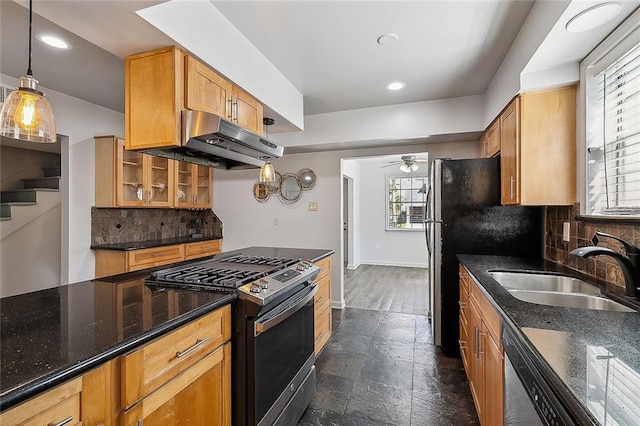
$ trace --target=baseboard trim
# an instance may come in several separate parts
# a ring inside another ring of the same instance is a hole
[[[367,265],[382,266],[394,266],[405,267],[420,268],[427,269],[429,264],[423,263],[411,263],[399,262],[377,261],[361,261],[359,265],[363,265],[363,264]]]
[[[349,270],[353,270],[357,269],[360,265],[360,263],[356,263],[358,264],[347,264],[347,267],[345,267]]]
[[[331,307],[335,309],[344,309],[346,305],[346,303],[344,299],[343,299],[339,301],[332,300]]]

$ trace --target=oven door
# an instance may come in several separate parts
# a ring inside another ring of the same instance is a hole
[[[255,424],[273,424],[313,369],[315,361],[314,348],[314,307],[313,298],[317,290],[317,285],[310,285],[290,297],[264,315],[248,321],[246,330],[248,343],[247,368],[249,418],[255,419]]]

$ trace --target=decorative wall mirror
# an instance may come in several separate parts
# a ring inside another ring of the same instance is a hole
[[[299,178],[296,174],[289,173],[282,176],[280,187],[278,194],[279,199],[286,204],[290,204],[295,202],[299,200],[302,194],[302,186],[301,182]]]
[[[300,180],[302,189],[307,190],[311,189],[315,186],[316,180],[316,176],[312,169],[305,168],[298,172],[298,176]]]

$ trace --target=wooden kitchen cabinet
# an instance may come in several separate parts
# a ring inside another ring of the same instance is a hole
[[[117,369],[117,361],[111,361],[91,371],[54,388],[0,414],[0,424],[16,426],[23,425],[48,425],[65,424],[69,426],[74,425],[107,425],[116,424],[119,410],[118,393],[119,379],[115,373]]]
[[[177,188],[175,195],[174,203],[175,207],[186,208],[212,208],[212,175],[211,168],[199,164],[195,164],[178,161],[175,168],[175,180]]]
[[[576,91],[575,86],[517,95],[500,115],[501,200],[504,205],[516,204],[525,205],[572,205],[575,201],[576,184],[575,180],[576,168],[575,139],[576,115]]]
[[[463,360],[472,395],[481,425],[500,426],[504,424],[504,352],[500,341],[501,325],[501,320],[499,315],[491,305],[480,289],[473,281],[464,267],[460,265],[460,288],[461,292],[460,307],[460,320],[461,334],[460,343]],[[462,333],[464,322],[467,334]]]
[[[230,425],[231,420],[231,327],[230,306],[227,305],[151,342],[143,347],[121,357],[121,404],[124,408],[121,424],[125,426],[137,426],[143,422],[150,424],[177,425],[186,424]]]
[[[331,291],[332,283],[332,265],[331,256],[316,262],[316,265],[320,268],[320,272],[315,282],[318,286],[318,290],[314,297],[314,332],[315,350],[316,356],[320,353],[330,338],[332,331]]]
[[[100,136],[95,138],[95,206],[100,207],[173,207],[174,189],[174,161],[166,158],[153,156],[125,150],[125,143],[123,139],[113,136]]]
[[[105,277],[173,263],[205,257],[214,255],[222,251],[222,239],[215,240],[205,240],[143,249],[131,250],[117,250],[95,249],[95,274],[96,278]]]
[[[181,146],[181,114],[184,109],[197,110],[213,113],[256,133],[262,134],[263,107],[258,101],[204,64],[175,47],[167,47],[130,56],[125,59],[125,131],[126,147],[131,150],[177,146]]]
[[[500,120],[496,119],[487,129],[482,135],[478,143],[478,158],[491,158],[500,154]]]

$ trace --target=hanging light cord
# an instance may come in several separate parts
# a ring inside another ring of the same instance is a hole
[[[32,69],[31,70],[32,52],[32,4],[33,0],[29,0],[29,45],[28,50],[29,50],[27,75],[32,76],[33,76]]]

